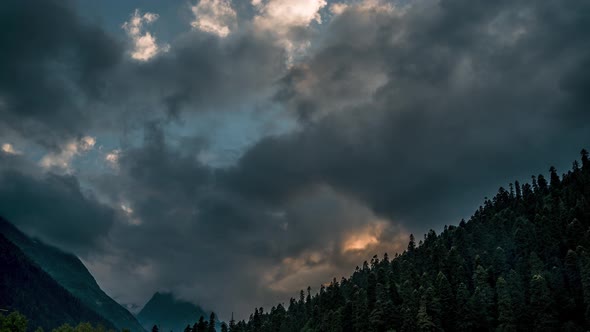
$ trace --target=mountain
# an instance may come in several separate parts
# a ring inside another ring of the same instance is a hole
[[[0,217],[0,233],[22,250],[22,252],[46,272],[56,281],[85,305],[109,321],[119,329],[126,328],[134,332],[143,332],[144,330],[132,314],[102,291],[91,274],[76,256],[44,243],[38,240],[31,239],[6,220]]]
[[[145,329],[150,330],[155,325],[159,326],[161,331],[170,331],[179,332],[183,331],[188,324],[192,325],[199,320],[202,315],[207,321],[209,318],[209,314],[205,312],[202,308],[189,302],[177,299],[170,293],[162,293],[156,292],[146,304],[142,310],[138,313],[137,317]]]
[[[255,310],[248,321],[232,322],[232,332],[258,332],[279,331],[283,332],[342,331],[350,332],[423,331],[590,331],[590,162],[587,151],[582,150],[582,163],[574,162],[572,169],[561,177],[553,166],[549,170],[549,181],[543,174],[532,177],[530,184],[511,183],[507,189],[501,187],[491,200],[487,198],[467,222],[463,220],[456,226],[445,226],[440,236],[432,229],[417,243],[411,235],[407,250],[391,259],[386,254],[382,258],[375,256],[355,271],[351,277],[333,281],[314,295],[301,291],[299,299],[291,299],[287,309],[280,304],[265,312],[262,308]]]
[[[113,324],[105,319],[82,303],[31,260],[14,244],[0,234],[0,286],[0,308],[11,311],[16,310],[29,317],[29,330],[39,327],[49,330],[66,323],[76,325],[80,322],[89,322],[95,325],[99,324],[107,328],[114,328]]]

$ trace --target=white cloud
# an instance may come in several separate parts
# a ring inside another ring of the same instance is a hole
[[[190,24],[194,27],[206,32],[211,33],[223,38],[230,34],[236,25],[237,17],[236,13],[233,9],[229,0],[200,0],[198,4],[190,8],[195,16],[195,20]]]
[[[133,48],[130,54],[132,58],[141,61],[146,61],[163,52],[167,52],[170,47],[168,44],[158,44],[155,37],[149,32],[144,30],[144,25],[150,24],[156,21],[160,16],[156,14],[147,12],[142,15],[140,11],[137,8],[131,15],[130,20],[124,23],[122,27],[127,33],[132,40],[133,44]]]
[[[64,145],[59,153],[48,153],[39,162],[40,166],[46,169],[56,168],[61,169],[66,172],[71,172],[71,163],[74,157],[88,151],[94,148],[96,141],[94,137],[86,136],[78,140],[73,140]]]
[[[257,29],[264,32],[270,32],[276,36],[280,45],[288,52],[288,61],[290,65],[293,62],[294,58],[305,53],[310,44],[309,40],[301,40],[293,36],[293,28],[307,28],[314,22],[321,24],[322,20],[320,10],[328,4],[325,0],[252,0],[252,4],[258,13],[254,18],[254,24]]]
[[[7,154],[18,155],[23,153],[19,151],[14,148],[12,144],[8,143],[4,143],[3,145],[2,143],[1,150],[5,153]]]
[[[353,10],[365,12],[384,13],[392,13],[396,10],[401,11],[392,3],[387,1],[381,0],[361,0],[363,1],[358,1],[347,3],[346,2],[332,3],[329,8],[331,13],[334,15],[340,15],[348,10]]]
[[[278,31],[285,30],[295,27],[307,27],[314,21],[318,23],[322,22],[319,10],[328,4],[325,0],[252,0],[252,5],[256,8],[259,13],[254,19],[255,24],[260,27],[265,29]]]
[[[132,225],[137,226],[141,225],[142,223],[140,219],[135,217],[134,215],[134,211],[130,206],[129,204],[121,203],[120,207],[122,211],[127,218],[127,222]]]
[[[113,168],[118,169],[119,165],[119,160],[121,152],[121,150],[117,149],[115,149],[105,155],[105,160],[108,164],[110,166]]]
[[[331,13],[335,15],[339,15],[346,11],[348,9],[349,5],[345,3],[332,3],[329,8]]]

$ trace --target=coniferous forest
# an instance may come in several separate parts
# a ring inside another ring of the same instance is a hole
[[[529,183],[512,183],[506,188],[501,187],[492,199],[486,199],[467,222],[463,220],[456,226],[446,226],[439,236],[432,230],[418,241],[411,235],[406,252],[394,257],[375,256],[356,270],[349,279],[334,280],[327,286],[322,286],[317,294],[302,290],[298,298],[292,298],[287,306],[280,304],[269,309],[256,308],[247,321],[230,322],[228,330],[234,332],[316,332],[457,331],[585,331],[590,329],[590,163],[588,153],[585,149],[581,153],[581,162],[575,161],[571,170],[561,176],[554,167],[550,167],[548,178],[542,174],[532,177]]]

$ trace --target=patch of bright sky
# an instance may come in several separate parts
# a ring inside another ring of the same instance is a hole
[[[105,0],[97,1],[77,0],[77,8],[82,16],[92,22],[96,22],[108,32],[123,39],[125,36],[121,29],[121,24],[129,19],[129,15],[139,8],[143,12],[149,12],[158,14],[159,18],[157,23],[150,26],[149,31],[158,37],[158,40],[165,42],[170,42],[174,40],[176,36],[190,29],[191,14],[189,4],[193,1],[181,0],[168,0],[164,1],[158,0]]]
[[[202,162],[213,167],[227,167],[235,163],[247,149],[266,136],[283,134],[291,132],[297,128],[297,121],[276,107],[272,107],[264,110],[245,107],[237,111],[231,112],[207,111],[188,114],[183,119],[182,123],[172,123],[165,128],[169,145],[181,148],[185,138],[200,137],[204,139],[206,143],[205,147],[195,156]]]

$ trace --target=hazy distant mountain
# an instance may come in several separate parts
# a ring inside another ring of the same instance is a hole
[[[127,328],[134,332],[143,332],[144,330],[132,314],[102,291],[91,274],[77,257],[37,240],[32,240],[7,221],[0,217],[0,232],[9,240],[21,249],[23,253],[39,266],[61,285],[84,304],[109,321],[119,329]]]
[[[167,331],[182,332],[188,324],[192,325],[198,321],[201,315],[208,321],[210,314],[198,306],[189,302],[177,299],[170,293],[162,293],[156,292],[139,313],[137,317],[141,324],[148,330],[154,325],[158,325],[161,331]]]
[[[83,304],[29,258],[14,244],[0,234],[0,284],[0,308],[11,311],[16,310],[28,317],[30,331],[39,327],[50,330],[65,323],[76,325],[80,322],[89,322],[95,325],[100,324],[108,328],[114,328],[114,325]]]

